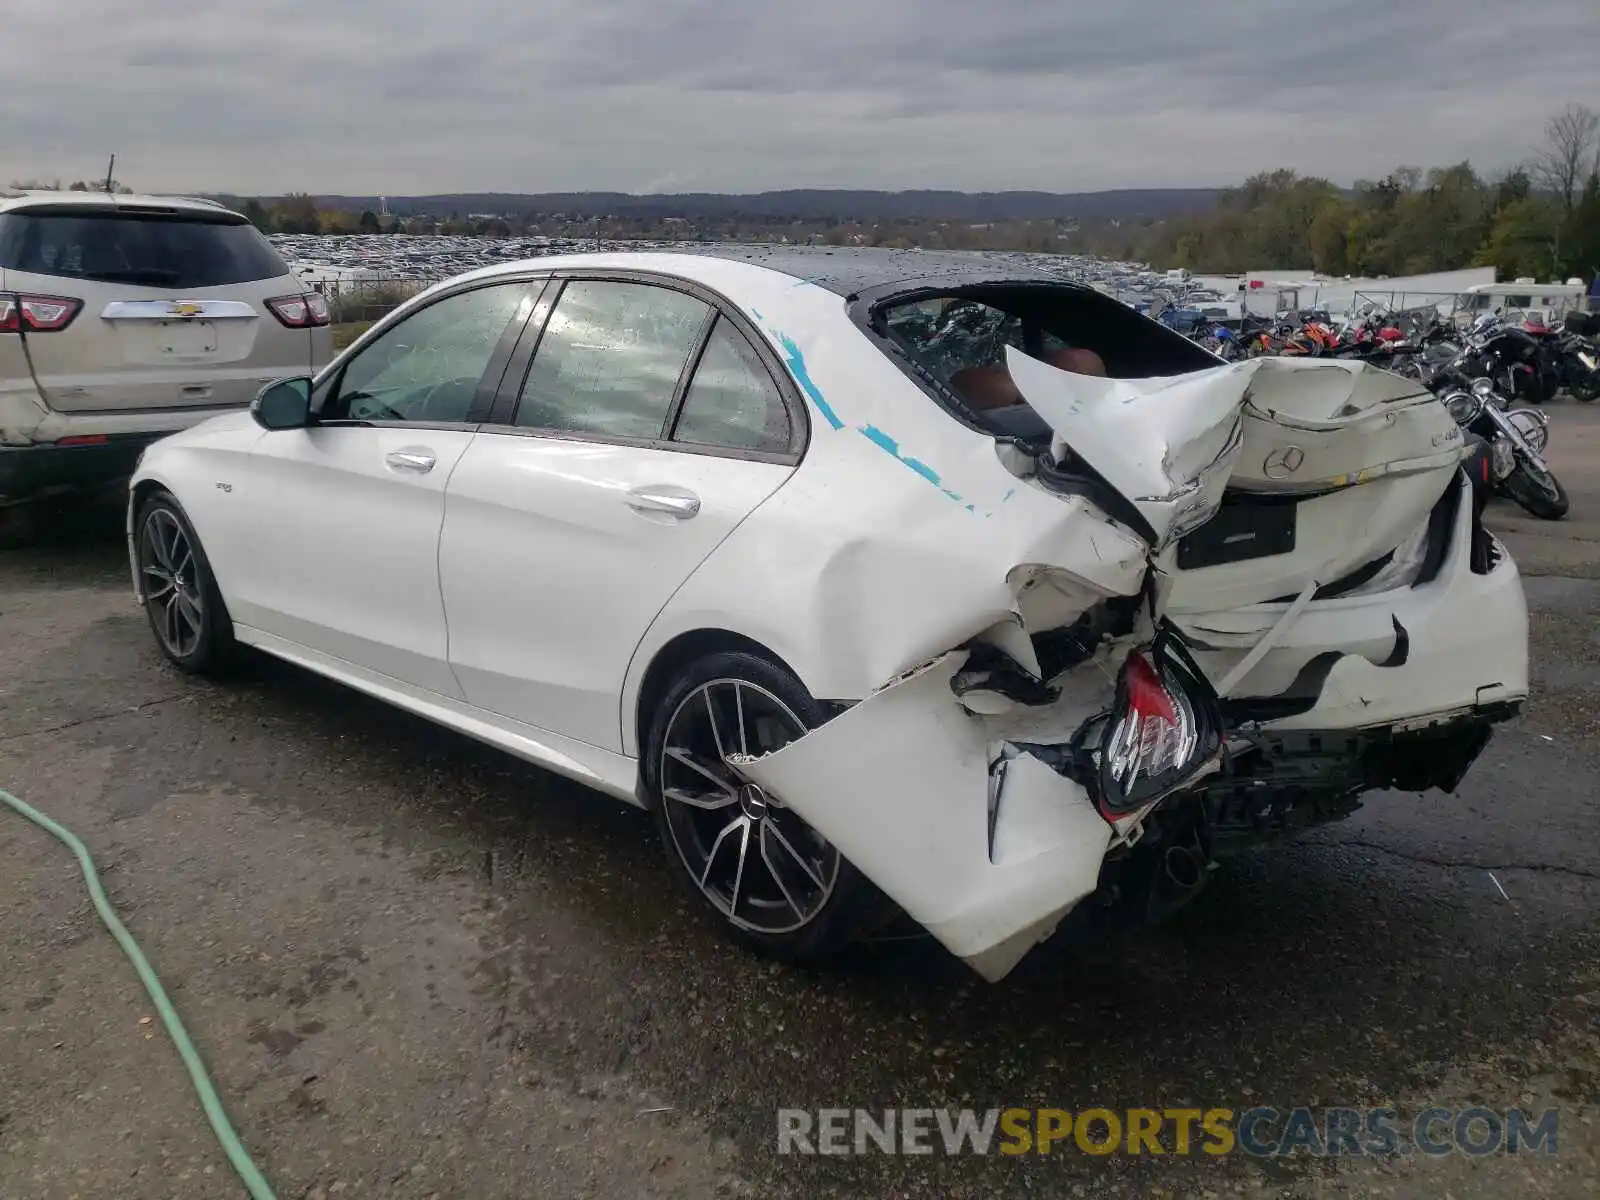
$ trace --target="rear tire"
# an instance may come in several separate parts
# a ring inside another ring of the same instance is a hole
[[[208,560],[193,527],[175,497],[163,490],[153,493],[140,508],[135,527],[135,557],[146,614],[159,649],[176,667],[194,674],[216,674],[232,660],[236,648],[232,624]]]
[[[1551,472],[1528,467],[1527,463],[1519,463],[1515,470],[1504,480],[1502,485],[1507,494],[1534,516],[1547,520],[1560,520],[1568,514],[1569,499],[1563,487]]]
[[[833,954],[875,931],[895,915],[896,908],[829,843],[785,803],[744,780],[728,759],[739,753],[765,755],[801,737],[827,720],[828,712],[788,671],[763,658],[744,652],[722,652],[698,660],[675,680],[650,715],[641,772],[670,867],[705,913],[714,915],[724,933],[742,946],[764,956],[790,962],[813,961]]]

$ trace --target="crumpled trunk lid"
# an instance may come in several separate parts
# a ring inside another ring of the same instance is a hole
[[[1458,469],[1463,447],[1461,431],[1444,407],[1422,385],[1357,361],[1260,358],[1181,376],[1131,381],[1073,375],[1013,351],[1007,364],[1026,400],[1052,425],[1056,457],[1082,459],[1150,522],[1167,613],[1210,611],[1295,596],[1309,585],[1333,583],[1395,548],[1423,523]]]

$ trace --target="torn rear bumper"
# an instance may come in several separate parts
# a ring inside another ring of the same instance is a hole
[[[1081,899],[1094,891],[1113,832],[1083,787],[1017,747],[1017,743],[1063,744],[1083,722],[1105,708],[1112,693],[1097,670],[1082,674],[1085,688],[1017,721],[972,717],[954,701],[950,683],[968,655],[955,651],[904,677],[797,741],[767,756],[736,763],[740,771],[823,833],[852,863],[947,948],[991,981],[1003,977]]]
[[[1443,553],[1435,573],[1428,580],[1378,593],[1312,601],[1232,692],[1226,706],[1233,722],[1256,720],[1277,731],[1377,729],[1400,723],[1425,723],[1527,698],[1529,685],[1527,609],[1519,572],[1505,549],[1479,529],[1468,480],[1461,476],[1441,505],[1449,504],[1449,522],[1441,532]],[[1256,604],[1226,612],[1171,615],[1213,680],[1224,678],[1283,616],[1289,603]]]
[[[1495,702],[1421,728],[1401,724],[1361,730],[1320,729],[1262,730],[1236,737],[1228,773],[1203,782],[1194,792],[1202,838],[1209,856],[1220,856],[1347,816],[1360,807],[1364,794],[1384,790],[1453,792],[1490,741],[1494,725],[1517,715],[1521,701]]]

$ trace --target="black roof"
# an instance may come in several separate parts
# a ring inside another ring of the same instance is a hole
[[[872,247],[853,247],[707,244],[702,246],[674,247],[673,251],[751,263],[798,278],[847,298],[899,284],[953,288],[1003,282],[1049,282],[1067,286],[1083,287],[1080,283],[1025,265],[981,254]]]

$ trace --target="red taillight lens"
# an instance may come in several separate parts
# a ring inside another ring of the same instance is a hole
[[[1173,631],[1164,630],[1150,647],[1132,652],[1125,661],[1116,690],[1116,698],[1100,748],[1099,797],[1102,813],[1114,822],[1142,809],[1214,768],[1222,744],[1223,722],[1215,692]]]
[[[1190,760],[1197,746],[1197,734],[1193,712],[1182,693],[1169,691],[1143,651],[1131,654],[1124,669],[1125,702],[1111,732],[1105,753],[1105,767],[1110,778],[1125,792],[1133,789],[1141,777],[1163,776]]]
[[[273,298],[266,301],[269,308],[280,323],[290,328],[307,328],[325,326],[330,323],[329,311],[325,298],[316,292],[298,295]]]
[[[0,332],[23,333],[44,333],[61,331],[69,326],[82,308],[82,301],[72,298],[27,294],[0,294]]]

